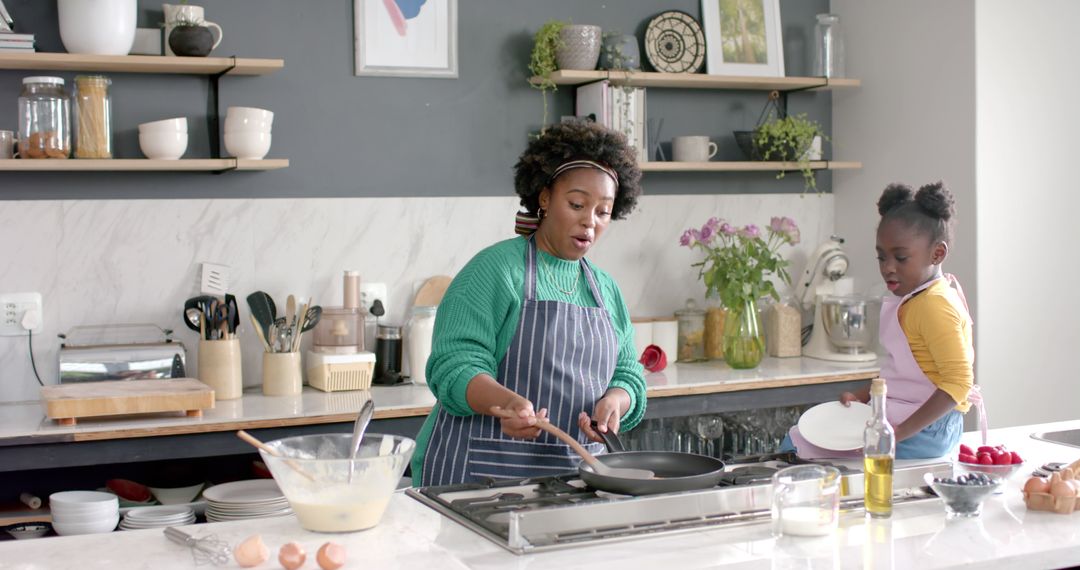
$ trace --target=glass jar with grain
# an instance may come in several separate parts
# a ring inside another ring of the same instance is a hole
[[[40,159],[51,158],[64,159],[69,157],[71,146],[70,123],[70,99],[64,88],[64,78],[49,76],[34,76],[24,78],[22,90],[18,99],[19,129],[19,157],[25,159]]]
[[[713,296],[706,299],[706,307],[704,337],[705,351],[705,357],[710,360],[723,359],[723,329],[726,310],[718,297]]]
[[[688,299],[684,308],[675,312],[678,323],[678,362],[696,362],[705,360],[705,320],[706,312],[698,307],[694,300]]]
[[[103,159],[112,158],[112,145],[111,98],[108,91],[112,81],[106,76],[76,76],[74,94],[76,118],[75,127],[75,158]]]

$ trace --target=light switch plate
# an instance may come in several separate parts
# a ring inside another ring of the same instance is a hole
[[[22,327],[23,317],[27,311],[36,309],[41,316],[42,312],[42,294],[35,292],[0,294],[0,336],[24,336],[28,331]],[[39,318],[38,325],[31,331],[39,334],[43,327],[43,320]]]

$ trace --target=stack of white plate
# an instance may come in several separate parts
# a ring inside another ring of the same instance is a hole
[[[53,527],[58,535],[73,535],[110,532],[115,529],[119,520],[119,504],[117,496],[110,493],[91,491],[65,491],[51,494],[49,501]]]
[[[283,516],[292,514],[292,510],[287,500],[273,479],[259,479],[227,483],[210,487],[203,492],[203,498],[207,501],[206,518],[208,522],[214,522]]]
[[[123,530],[132,530],[186,525],[195,523],[195,514],[192,508],[184,506],[161,506],[157,507],[140,507],[129,510],[119,524],[119,528]]]

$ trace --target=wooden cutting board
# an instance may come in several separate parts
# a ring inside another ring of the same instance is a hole
[[[441,275],[428,278],[417,292],[414,301],[414,306],[438,306],[442,299],[453,278],[449,276]]]
[[[185,412],[187,416],[200,417],[203,409],[212,409],[215,404],[214,390],[197,379],[189,378],[90,382],[44,386],[40,390],[47,417],[65,425],[74,425],[77,418],[129,414],[171,412]]]

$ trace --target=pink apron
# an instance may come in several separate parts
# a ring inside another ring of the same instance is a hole
[[[881,359],[880,376],[887,381],[887,399],[886,412],[890,424],[895,427],[904,421],[926,402],[937,389],[919,366],[913,355],[907,338],[900,324],[898,310],[903,303],[917,293],[929,287],[940,279],[949,279],[951,283],[947,297],[956,309],[970,319],[965,298],[959,284],[952,275],[947,275],[929,281],[903,297],[889,296],[883,299],[880,315],[879,341],[888,353]],[[803,438],[796,425],[788,432],[800,458],[809,459],[853,457],[862,457],[862,450],[844,451],[827,450],[813,445]],[[977,387],[974,387],[969,400],[981,406],[981,399],[977,394]]]

